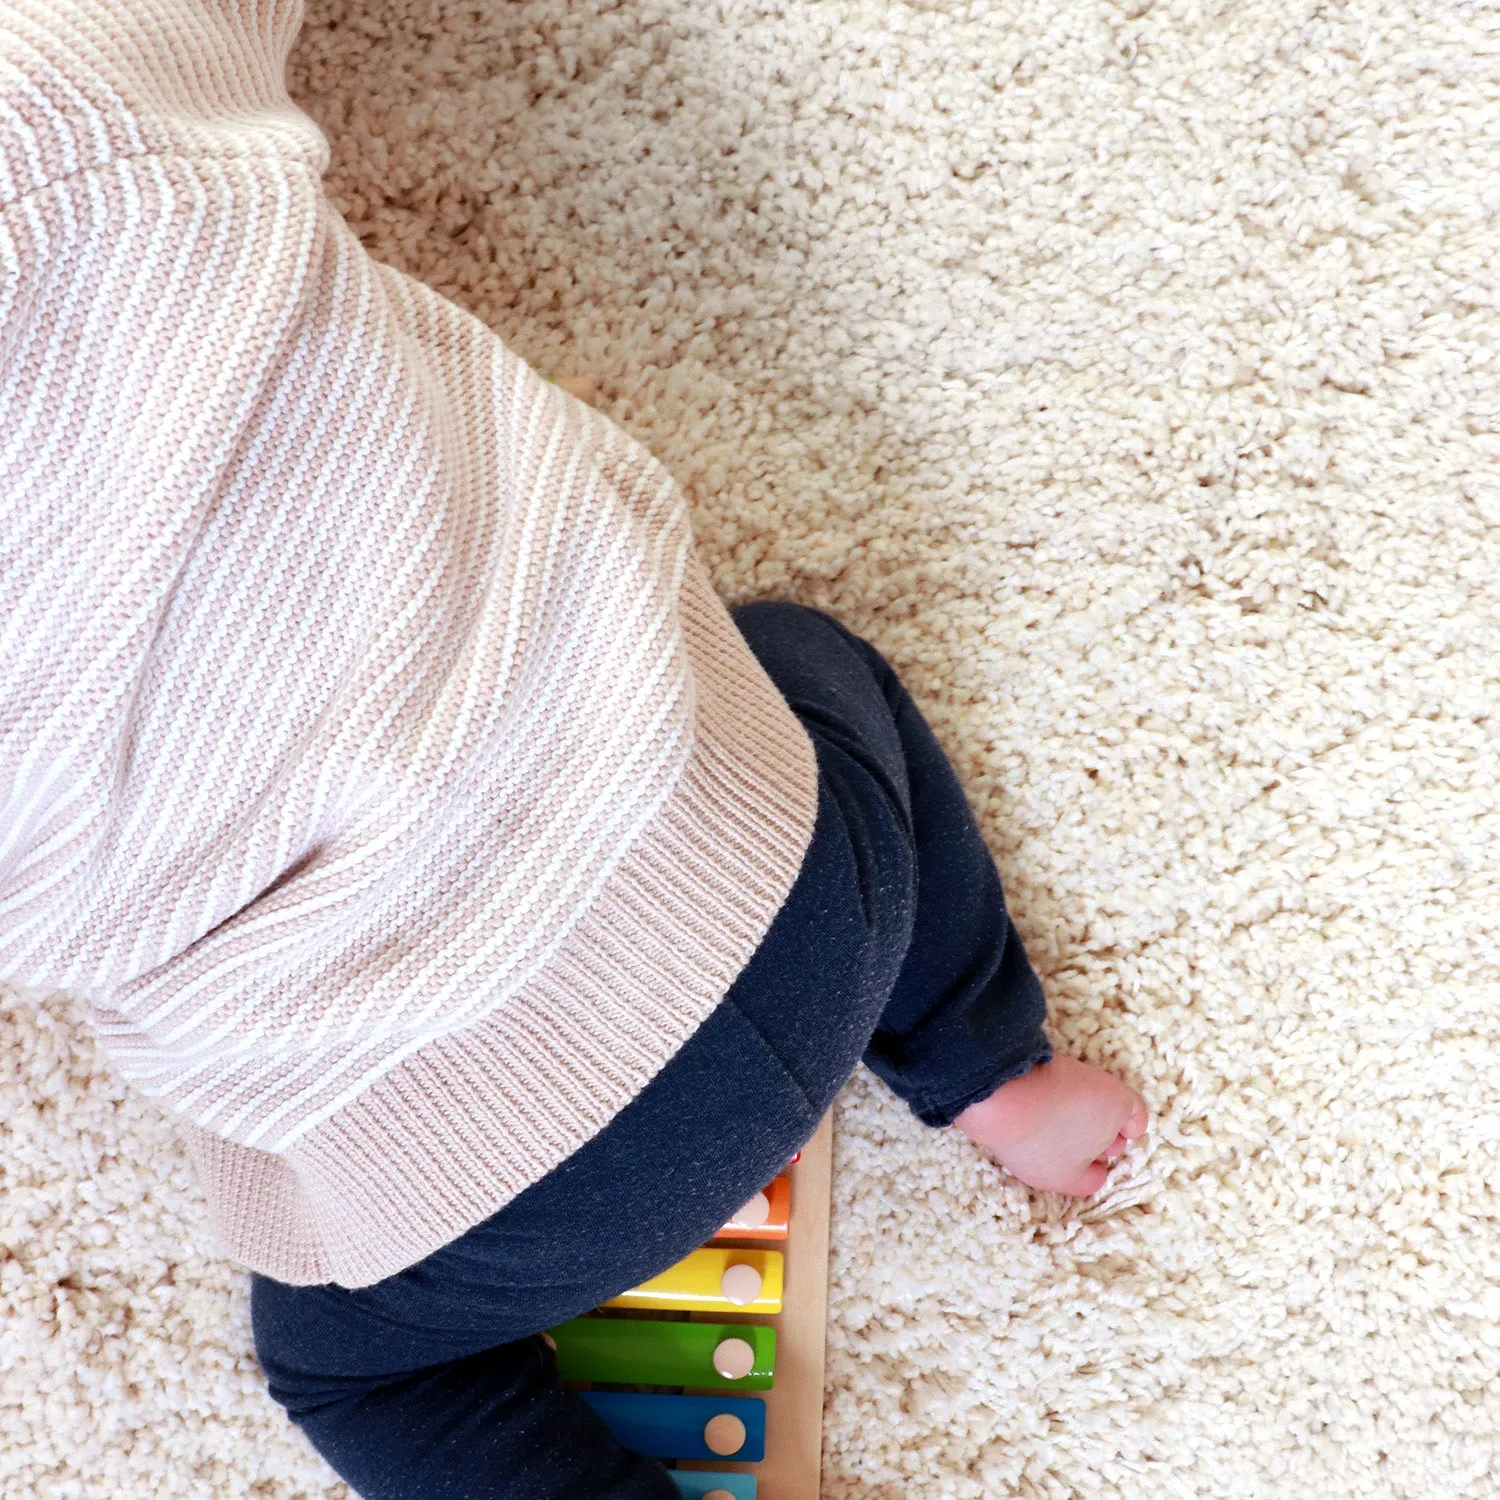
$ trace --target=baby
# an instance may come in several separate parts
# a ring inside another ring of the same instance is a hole
[[[195,1165],[222,1250],[249,1270],[255,1344],[273,1396],[350,1486],[368,1500],[677,1500],[665,1468],[622,1447],[579,1395],[563,1387],[542,1332],[655,1275],[713,1235],[806,1141],[861,1061],[932,1128],[957,1127],[1035,1189],[1088,1196],[1148,1118],[1141,1096],[1106,1072],[1052,1053],[1041,994],[957,775],[880,651],[827,613],[785,600],[724,608],[695,550],[684,496],[655,457],[587,403],[545,381],[476,318],[366,251],[321,190],[328,142],[283,86],[301,0],[5,0],[0,6],[0,165],[6,203],[0,328],[0,981],[79,993],[115,1068],[170,1114]]]

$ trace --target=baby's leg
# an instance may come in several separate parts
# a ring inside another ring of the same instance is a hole
[[[445,1329],[418,1327],[376,1287],[351,1292],[335,1287],[291,1287],[257,1276],[253,1278],[252,1307],[257,1350],[274,1396],[339,1475],[365,1500],[574,1500],[581,1495],[607,1500],[681,1500],[661,1465],[623,1449],[586,1401],[561,1386],[551,1352],[534,1336],[449,1358],[454,1339]]]
[[[837,809],[850,859],[844,882],[859,884],[871,946],[881,962],[854,991],[864,991],[866,1004],[843,1004],[840,1021],[864,1028],[854,1054],[895,1090],[925,1124],[947,1125],[968,1106],[1053,1055],[1042,1028],[1044,995],[1006,911],[1000,880],[953,767],[904,687],[876,649],[825,613],[792,603],[767,602],[735,609],[736,625],[809,731],[819,752],[824,800]],[[785,985],[805,983],[822,963],[828,965],[827,985],[836,985],[839,966],[828,959],[838,938],[828,913],[848,906],[830,894],[809,902],[796,890],[784,916],[792,918],[799,899],[812,911],[800,949],[791,947],[796,923],[779,920],[731,994],[743,1005],[776,1005],[772,1032],[791,1056],[827,1045],[811,1032],[797,1036],[802,1014],[781,1002]]]
[[[1053,1055],[1043,1030],[1045,996],[1006,909],[1001,881],[953,766],[896,673],[872,645],[859,641],[892,714],[905,763],[918,891],[911,943],[864,1061],[901,1094],[924,1124],[947,1125],[968,1106]]]

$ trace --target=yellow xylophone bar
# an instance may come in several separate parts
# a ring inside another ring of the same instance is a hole
[[[693,1252],[661,1274],[603,1303],[602,1306],[635,1309],[678,1310],[721,1313],[732,1312],[771,1315],[781,1311],[784,1279],[784,1256],[778,1251],[705,1247]]]

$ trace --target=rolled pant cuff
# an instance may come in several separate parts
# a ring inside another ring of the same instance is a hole
[[[1034,1066],[1051,1060],[1054,1054],[1052,1044],[1038,1031],[1025,1051],[1018,1056],[1013,1054],[1002,1064],[993,1067],[979,1080],[959,1094],[939,1103],[919,1098],[908,1102],[915,1117],[925,1125],[940,1127],[951,1125],[956,1117],[971,1105],[988,1098],[996,1089],[1028,1072]]]

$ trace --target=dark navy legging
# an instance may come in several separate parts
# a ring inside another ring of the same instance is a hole
[[[598,1135],[486,1221],[404,1271],[366,1288],[293,1287],[253,1274],[251,1306],[256,1347],[272,1393],[337,1473],[369,1500],[678,1500],[661,1465],[622,1449],[583,1399],[561,1387],[552,1354],[537,1334],[656,1274],[703,1243],[803,1145],[861,1059],[929,1125],[944,1126],[968,1105],[1048,1056],[1042,993],[1006,913],[999,879],[952,767],[894,672],[875,649],[825,613],[790,603],[756,603],[733,611],[737,627],[812,736],[821,777],[813,840],[788,899],[725,998],[650,1084]]]

